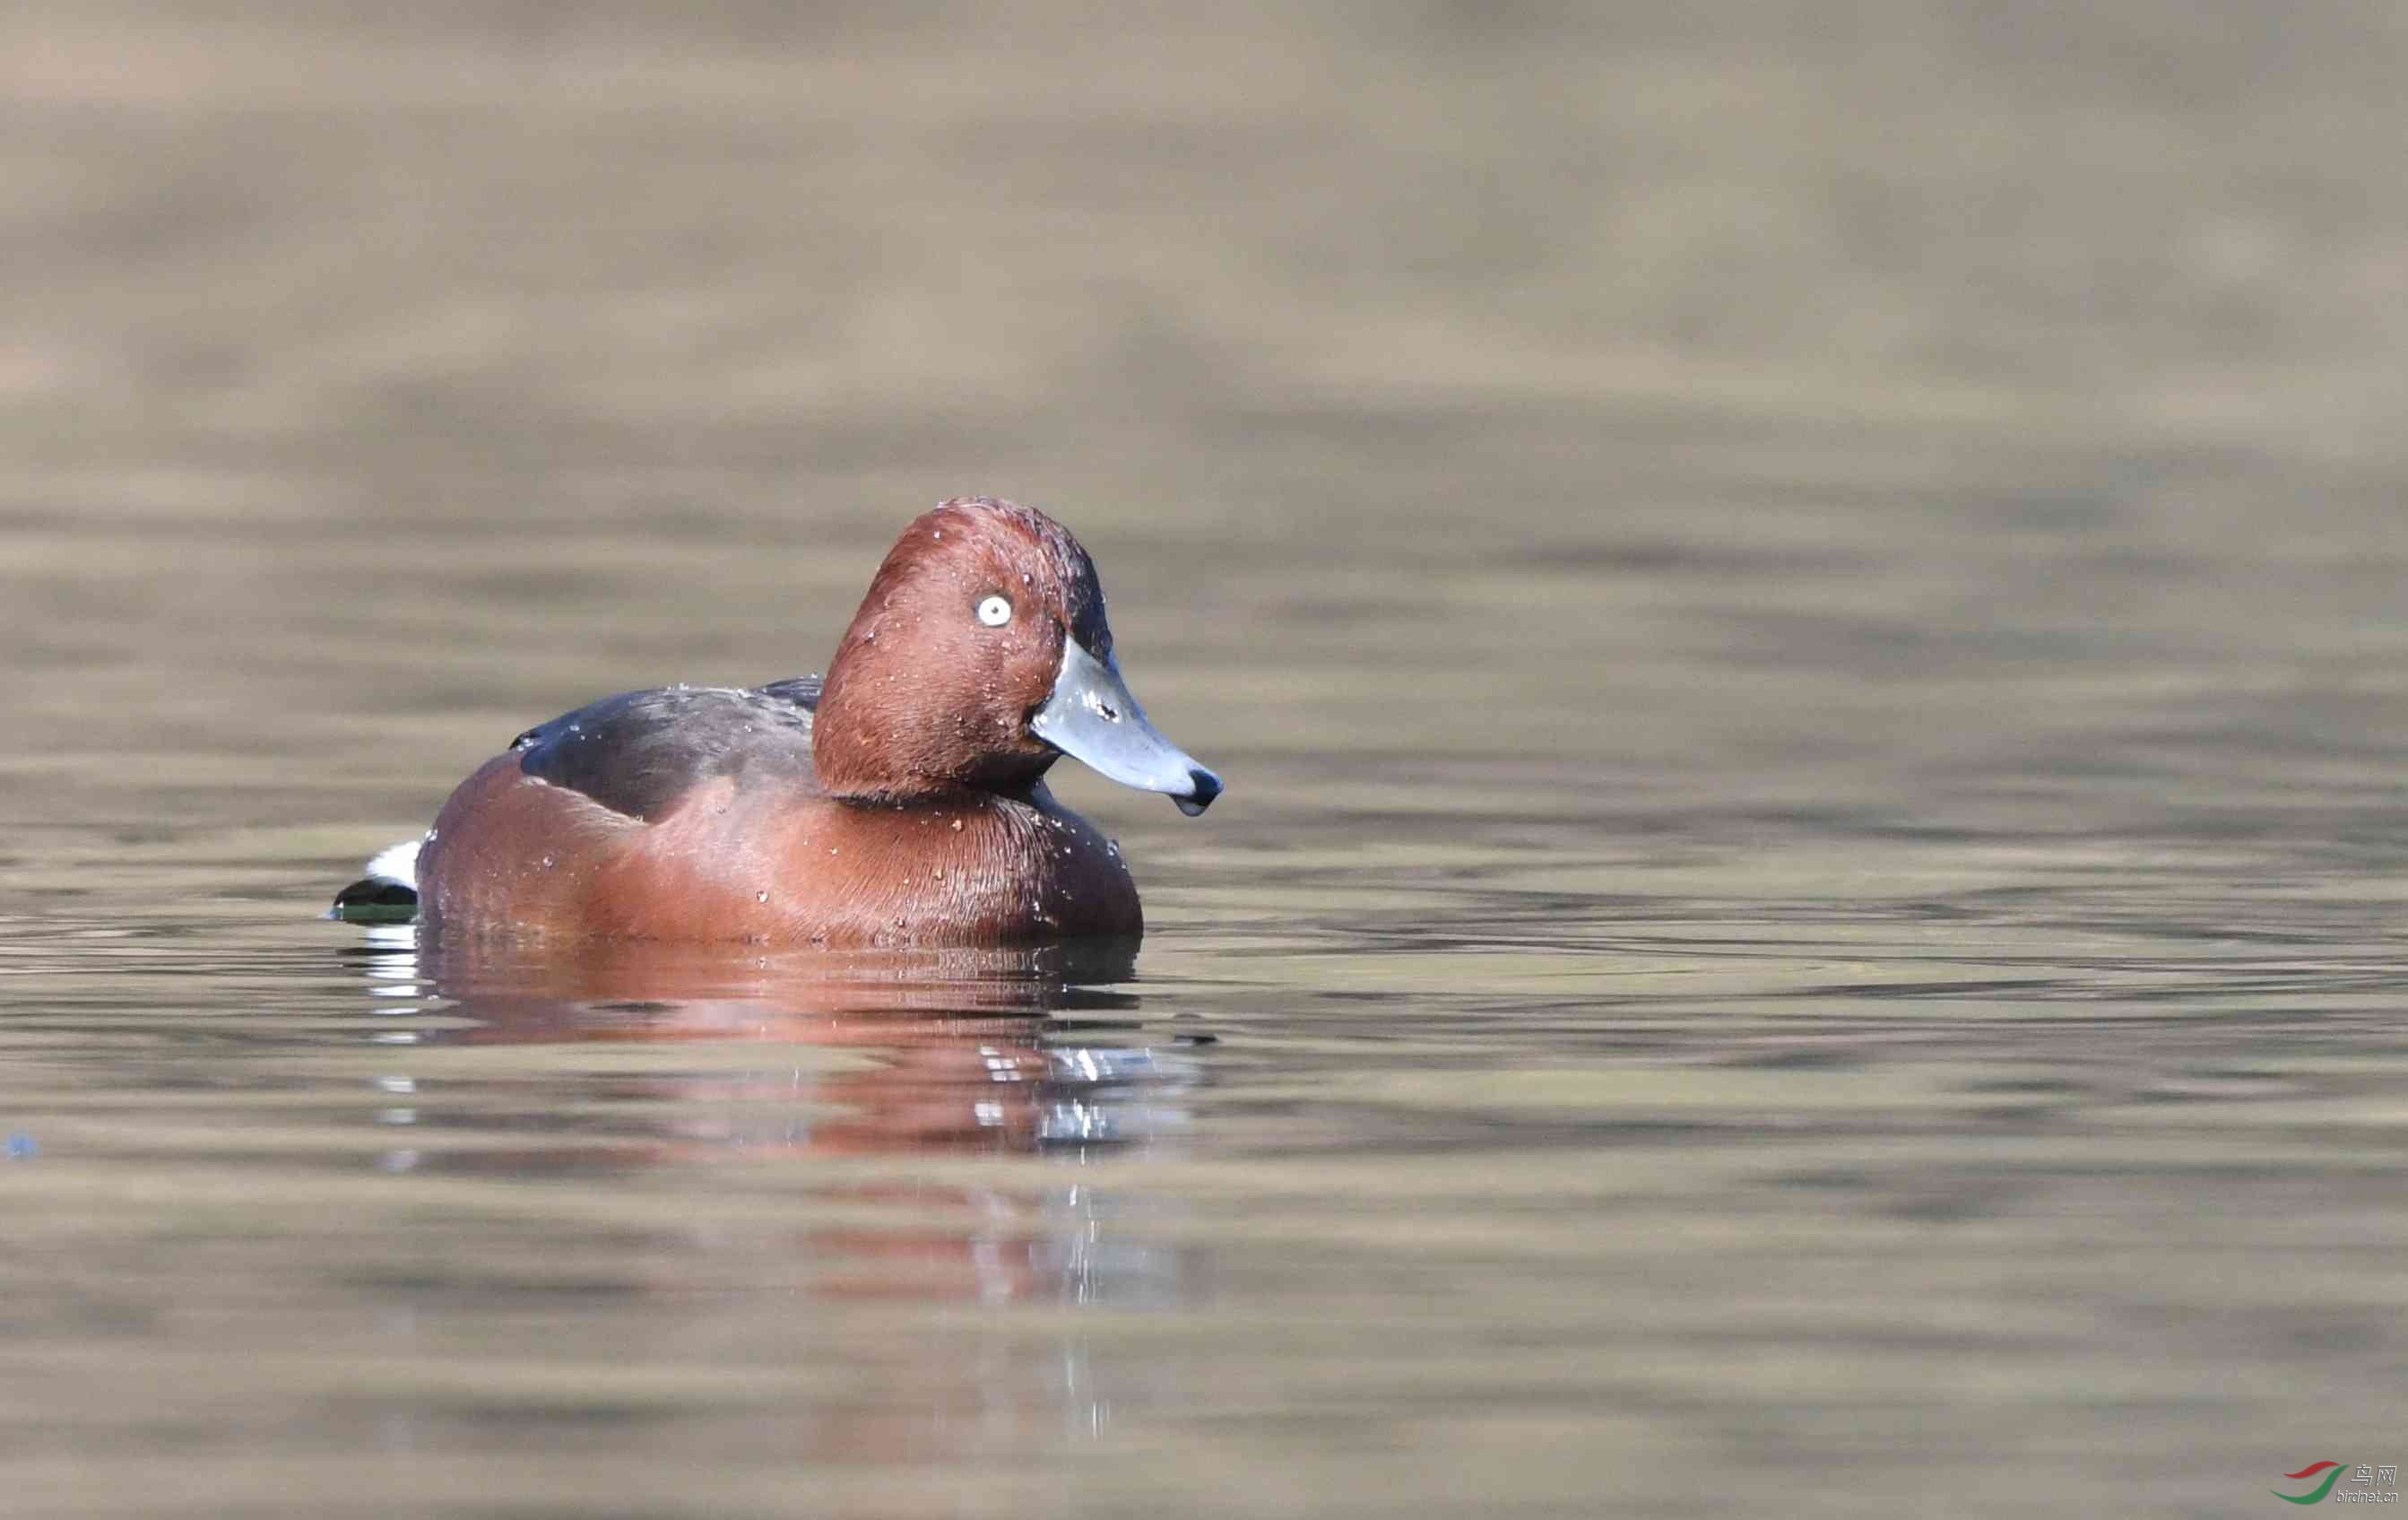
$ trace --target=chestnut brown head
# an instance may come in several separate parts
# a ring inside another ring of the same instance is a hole
[[[1067,530],[1041,512],[992,497],[948,501],[911,523],[889,552],[830,665],[815,722],[814,753],[823,783],[838,796],[898,798],[954,788],[1025,791],[1064,753],[1126,784],[1167,793],[1193,816],[1221,791],[1220,782],[1154,730],[1119,675],[1100,587],[1090,557]]]

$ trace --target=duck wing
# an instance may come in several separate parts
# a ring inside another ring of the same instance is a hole
[[[823,681],[817,675],[781,680],[752,688],[678,686],[620,694],[593,702],[522,733],[510,745],[524,774],[582,795],[618,813],[642,822],[657,818],[699,783],[727,776],[743,784],[817,784],[811,747],[813,713]]]

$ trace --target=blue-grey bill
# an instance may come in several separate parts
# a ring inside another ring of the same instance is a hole
[[[1073,639],[1066,639],[1064,661],[1049,698],[1030,720],[1030,729],[1050,744],[1113,781],[1140,789],[1168,794],[1186,816],[1200,815],[1223,789],[1219,777],[1172,744],[1152,725],[1111,657],[1097,658]]]

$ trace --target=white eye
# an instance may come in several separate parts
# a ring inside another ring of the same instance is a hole
[[[1007,598],[1000,595],[989,595],[977,605],[976,615],[982,624],[991,627],[1002,626],[1011,620],[1013,613],[1012,606]]]

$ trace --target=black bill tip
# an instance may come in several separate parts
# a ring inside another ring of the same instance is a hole
[[[1187,796],[1173,795],[1176,804],[1182,814],[1189,817],[1200,816],[1224,789],[1223,783],[1213,772],[1199,767],[1193,767],[1189,772],[1191,790]]]

